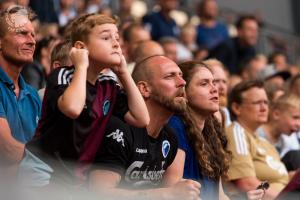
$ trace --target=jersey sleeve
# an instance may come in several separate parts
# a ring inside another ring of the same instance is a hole
[[[253,161],[252,156],[250,150],[250,146],[249,139],[246,135],[244,129],[240,126],[234,123],[229,127],[226,129],[226,133],[228,141],[228,148],[232,153],[232,160],[229,168],[228,175],[229,180],[234,180],[247,177],[256,177],[256,175]]]
[[[126,169],[130,154],[132,146],[132,136],[130,132],[130,127],[119,119],[119,118],[112,116],[107,126],[102,144],[96,156],[95,160],[95,164],[91,170],[101,169],[110,170],[116,172],[120,174],[124,174]]]
[[[48,107],[49,107],[53,110],[58,109],[57,102],[58,102],[58,98],[62,95],[71,82],[75,68],[74,67],[70,67],[68,68],[64,67],[62,68],[58,68],[53,71],[49,76],[47,80],[47,84],[44,98],[45,98]]]
[[[187,151],[188,143],[186,136],[185,130],[185,126],[183,122],[179,117],[175,116],[174,116],[169,120],[168,124],[173,130],[174,133],[177,139],[178,143],[178,148],[181,149],[186,152]]]
[[[170,152],[168,156],[167,163],[168,166],[170,166],[174,160],[176,156],[178,148],[178,142],[176,137],[174,133],[174,130],[168,125],[167,124],[164,128],[167,133],[167,140],[170,141]]]
[[[124,117],[126,113],[127,113],[129,109],[128,107],[128,103],[127,96],[124,90],[122,89],[121,88],[118,92],[115,106],[113,111],[113,115],[114,115],[124,120]]]

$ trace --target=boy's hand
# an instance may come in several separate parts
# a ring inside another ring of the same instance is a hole
[[[87,69],[89,65],[89,61],[88,56],[89,53],[87,49],[80,49],[73,47],[72,48],[69,55],[71,60],[71,61],[75,67],[76,68],[80,67],[81,69],[82,67]]]
[[[118,76],[119,76],[125,73],[128,73],[127,64],[127,63],[123,54],[120,54],[120,64],[116,66],[114,66],[111,68],[114,73]]]

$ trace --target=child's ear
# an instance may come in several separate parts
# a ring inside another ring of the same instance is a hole
[[[74,47],[79,49],[83,49],[86,48],[85,44],[81,41],[77,41],[74,43]]]
[[[273,119],[277,121],[278,120],[281,118],[280,113],[281,112],[277,109],[274,109],[272,112],[271,110]]]
[[[137,83],[137,86],[140,92],[144,98],[149,98],[151,91],[151,90],[148,84],[146,83],[148,82],[142,81],[141,81]]]
[[[53,63],[53,67],[52,65],[53,69],[60,67],[61,67],[61,63],[58,61],[54,61]]]

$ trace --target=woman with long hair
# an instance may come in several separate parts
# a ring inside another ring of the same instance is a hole
[[[221,178],[226,176],[231,158],[230,152],[226,150],[227,140],[225,135],[218,120],[214,117],[214,113],[219,110],[219,102],[218,91],[214,83],[214,78],[212,73],[203,62],[189,61],[179,65],[183,73],[183,77],[186,82],[186,95],[188,102],[187,110],[182,114],[173,116],[168,124],[174,129],[178,139],[179,147],[175,160],[171,166],[172,177],[167,183],[172,184],[182,178],[197,180],[201,183],[201,188],[200,197],[203,199],[228,199],[223,190]],[[261,189],[256,191],[252,191],[247,195],[251,199],[259,199],[264,195]]]

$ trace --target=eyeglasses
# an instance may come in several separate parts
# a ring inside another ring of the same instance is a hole
[[[269,101],[267,100],[261,100],[253,101],[249,101],[245,100],[247,101],[242,101],[242,103],[251,105],[255,106],[259,106],[264,105],[269,106]]]

